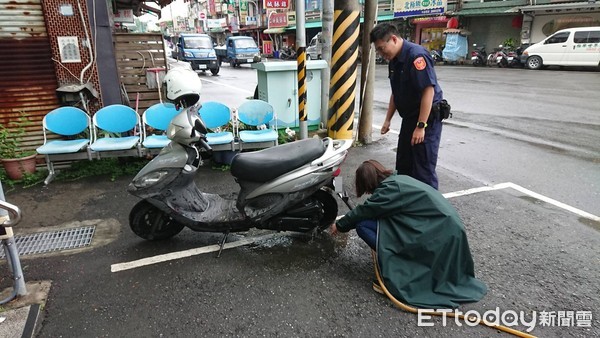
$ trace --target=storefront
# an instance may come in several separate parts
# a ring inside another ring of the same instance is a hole
[[[523,27],[521,33],[521,37],[524,43],[535,43],[540,41],[559,30],[567,28],[594,26],[600,26],[600,3],[586,3],[579,2],[575,3],[549,4],[542,5],[522,6],[517,8],[524,14]]]
[[[445,16],[436,16],[432,17],[425,17],[415,18],[410,21],[415,28],[415,42],[423,46],[429,50],[438,50],[443,48],[445,44],[445,40],[446,36],[442,33],[446,28],[447,23],[450,18]]]

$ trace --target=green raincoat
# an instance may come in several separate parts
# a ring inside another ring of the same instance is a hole
[[[380,272],[387,290],[397,299],[417,307],[430,309],[455,308],[461,303],[479,301],[487,291],[486,285],[474,277],[474,267],[463,223],[453,206],[436,190],[430,186],[408,176],[393,174],[382,182],[364,204],[358,206],[337,221],[338,231],[346,232],[356,227],[357,222],[368,219],[378,220],[377,255]]]

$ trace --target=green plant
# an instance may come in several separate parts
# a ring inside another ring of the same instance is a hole
[[[507,38],[503,43],[503,47],[507,48],[508,49],[513,49],[516,45],[516,41],[512,38]]]
[[[0,180],[2,183],[5,192],[11,191],[15,189],[18,184],[24,188],[28,188],[36,185],[42,183],[48,174],[47,170],[39,170],[34,173],[30,173],[24,172],[23,177],[19,180],[14,180],[8,177],[5,170],[0,169]]]
[[[108,175],[112,181],[121,176],[130,175],[134,175],[135,174],[148,163],[148,159],[142,158],[132,158],[128,159],[124,158],[108,158],[92,161],[83,161],[73,162],[70,168],[62,171],[57,175],[56,180],[64,180],[68,181],[75,180],[87,177],[96,176]]]
[[[5,159],[13,159],[25,157],[35,154],[35,151],[31,150],[21,150],[21,142],[26,133],[25,127],[31,124],[31,121],[22,113],[21,116],[15,121],[9,122],[7,126],[0,124],[0,158]]]

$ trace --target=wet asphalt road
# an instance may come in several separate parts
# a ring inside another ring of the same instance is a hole
[[[112,181],[95,178],[7,193],[7,200],[24,208],[24,227],[37,228],[79,220],[108,219],[117,223],[115,240],[79,253],[23,258],[27,280],[53,280],[39,337],[170,337],[213,336],[360,337],[366,336],[401,337],[506,337],[510,336],[485,327],[470,327],[436,321],[433,327],[418,327],[417,316],[395,309],[388,300],[369,289],[373,274],[369,251],[354,232],[339,237],[281,234],[272,239],[225,251],[219,260],[210,253],[120,272],[111,272],[110,265],[217,243],[221,236],[184,231],[168,242],[146,242],[133,235],[127,225],[127,214],[137,200],[124,191],[130,177]],[[444,128],[439,164],[440,190],[445,193],[509,181],[595,215],[600,215],[600,153],[599,72],[547,71],[535,72],[507,69],[482,69],[444,66],[437,69],[441,84],[456,114]],[[600,224],[509,188],[450,199],[465,221],[478,276],[489,286],[488,295],[479,303],[463,305],[460,309],[483,311],[496,309],[522,311],[531,317],[532,311],[592,311],[590,327],[571,325],[536,326],[532,333],[544,337],[600,337],[599,306],[600,244]],[[235,107],[251,94],[257,81],[248,65],[236,70],[224,66],[219,77],[203,76],[204,99],[226,102]],[[375,158],[392,167],[396,135],[374,136],[374,144],[352,149],[344,167],[345,186],[351,190],[352,171],[364,158]],[[237,190],[229,174],[206,167],[201,170],[199,181],[207,191],[226,195]],[[374,124],[380,126],[389,94],[383,66],[378,67]],[[230,241],[260,233],[232,235]],[[348,210],[340,204],[340,214]],[[2,288],[10,284],[3,278]]]

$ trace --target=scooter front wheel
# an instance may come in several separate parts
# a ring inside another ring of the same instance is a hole
[[[142,200],[135,205],[131,211],[129,217],[129,221],[130,227],[135,234],[144,239],[149,240],[163,240],[168,239],[176,235],[183,230],[184,225],[175,221],[168,215],[150,203],[144,200]]]

